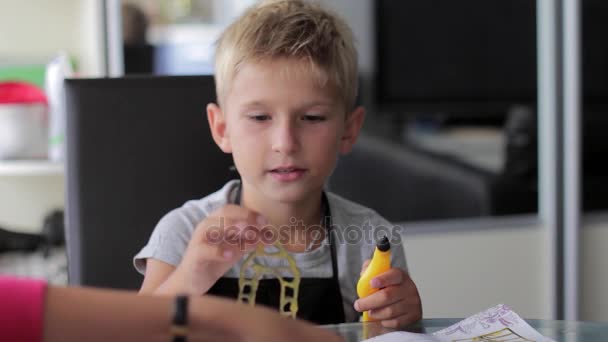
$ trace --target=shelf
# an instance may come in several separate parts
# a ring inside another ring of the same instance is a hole
[[[0,176],[61,176],[64,172],[64,165],[60,162],[54,162],[46,160],[0,160]]]

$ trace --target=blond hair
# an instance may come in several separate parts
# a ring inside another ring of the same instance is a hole
[[[280,58],[301,60],[307,63],[320,86],[331,85],[341,98],[347,111],[353,107],[357,93],[357,55],[352,32],[345,22],[334,14],[324,9],[320,5],[302,0],[266,0],[250,8],[224,31],[218,41],[215,59],[215,73],[216,89],[219,102],[229,92],[231,84],[242,65],[249,62],[260,62]]]

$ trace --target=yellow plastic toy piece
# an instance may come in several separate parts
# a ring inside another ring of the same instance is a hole
[[[276,252],[269,252],[265,250],[263,246],[258,246],[258,248],[247,257],[240,271],[238,301],[254,306],[259,282],[264,274],[272,274],[277,278],[280,284],[280,312],[282,315],[289,316],[295,319],[298,309],[298,295],[301,276],[298,268],[292,256],[285,250],[281,244],[277,242],[273,245],[279,250]],[[268,267],[255,262],[255,256],[268,256],[287,260],[289,267]],[[248,280],[245,276],[245,271],[249,268],[254,270],[254,277]],[[282,271],[290,271],[294,279],[290,280],[284,279]],[[287,289],[291,289],[292,295],[287,294]]]
[[[376,288],[372,288],[370,283],[373,278],[391,269],[391,265],[390,262],[391,258],[390,243],[387,237],[385,236],[378,242],[373,254],[373,256],[370,263],[360,278],[357,284],[357,293],[360,299],[366,297],[380,290]],[[363,313],[363,322],[368,322],[369,320],[368,310]]]

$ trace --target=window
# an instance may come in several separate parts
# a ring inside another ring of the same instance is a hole
[[[148,73],[170,75],[203,74],[209,74],[213,72],[213,62],[214,44],[221,30],[245,9],[256,1],[254,0],[197,0],[185,1],[163,0],[125,0],[122,4],[123,47],[124,67],[125,74],[135,74]]]

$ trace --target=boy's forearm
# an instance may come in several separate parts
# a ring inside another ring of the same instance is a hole
[[[153,293],[159,295],[175,295],[180,294],[197,295],[201,294],[196,292],[188,286],[186,286],[186,282],[174,272],[162,283],[160,285]]]
[[[153,293],[159,295],[170,295],[185,294],[189,295],[198,296],[205,294],[207,290],[216,282],[209,279],[206,281],[207,285],[202,289],[197,286],[190,284],[186,277],[181,276],[178,270],[174,271]]]

